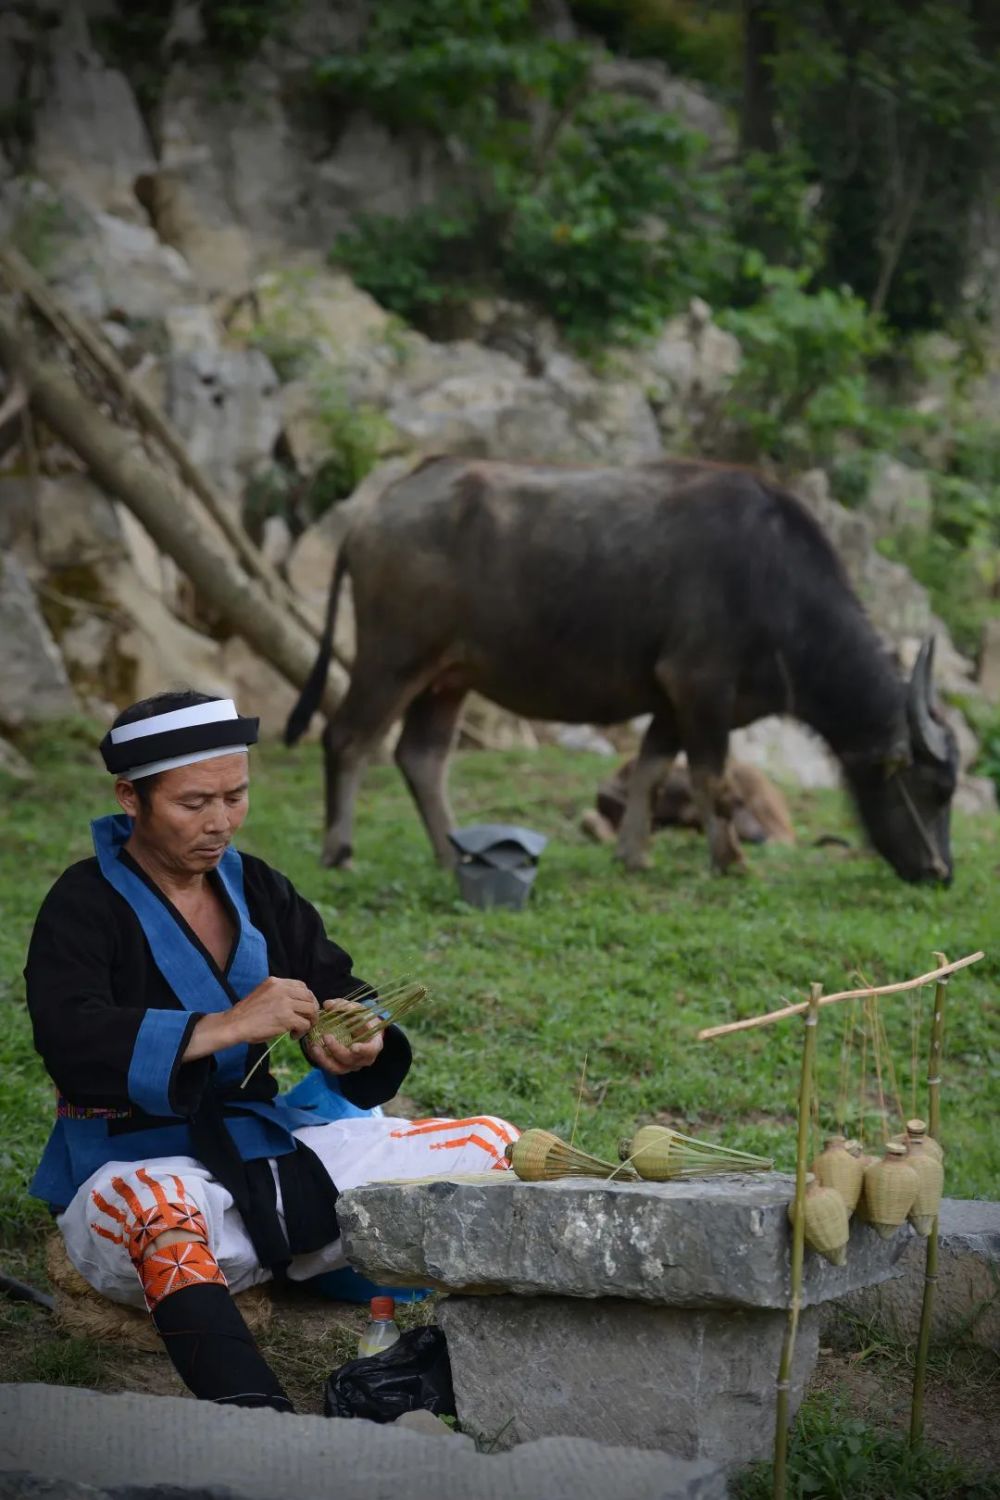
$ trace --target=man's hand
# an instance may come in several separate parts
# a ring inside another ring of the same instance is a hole
[[[345,1046],[330,1035],[323,1036],[318,1042],[304,1044],[303,1050],[309,1061],[324,1071],[339,1076],[370,1066],[382,1050],[383,1040],[381,1031],[367,1039]],[[322,1006],[325,1011],[338,1011],[345,1014],[359,1012],[372,1015],[371,1007],[355,1002],[340,1000],[326,1000]]]
[[[298,1039],[307,1032],[319,1015],[319,1004],[310,989],[299,980],[269,977],[227,1011],[205,1015],[196,1024],[182,1059],[186,1063],[239,1043],[267,1043],[288,1032]]]

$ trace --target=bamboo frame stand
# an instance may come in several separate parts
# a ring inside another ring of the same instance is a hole
[[[909,1441],[911,1447],[919,1445],[923,1434],[923,1404],[935,1289],[938,1271],[939,1215],[935,1217],[927,1243],[923,1295],[918,1343],[915,1361]],[[930,1136],[940,1144],[940,1099],[944,1012],[949,975],[942,975],[935,987],[928,1061],[928,1124]],[[936,952],[935,957],[944,965],[944,955]]]
[[[790,1379],[800,1312],[804,1260],[805,1198],[817,1025],[822,986],[814,982],[806,1011],[799,1095],[795,1196],[793,1202],[791,1269],[791,1295],[776,1388],[777,1392],[773,1468],[773,1500],[785,1500],[787,1480],[788,1414]]]

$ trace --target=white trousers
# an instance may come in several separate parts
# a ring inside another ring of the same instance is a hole
[[[144,1308],[144,1293],[129,1253],[130,1228],[137,1218],[155,1208],[154,1185],[173,1202],[180,1200],[202,1215],[208,1243],[233,1293],[270,1279],[271,1272],[259,1264],[246,1229],[230,1194],[195,1158],[173,1157],[140,1162],[111,1162],[101,1167],[79,1189],[58,1222],[72,1263],[93,1288],[113,1301]],[[413,1121],[373,1117],[353,1118],[304,1128],[294,1133],[319,1159],[339,1191],[379,1180],[508,1169],[503,1147],[518,1137],[517,1129],[498,1117],[480,1116],[461,1120],[433,1118]],[[291,1259],[289,1278],[300,1280],[347,1265],[339,1239],[317,1251]],[[272,1160],[278,1194],[278,1211],[282,1213],[280,1185]]]

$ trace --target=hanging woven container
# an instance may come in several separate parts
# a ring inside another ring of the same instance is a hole
[[[812,1172],[821,1186],[832,1188],[838,1192],[843,1200],[849,1215],[854,1212],[861,1194],[864,1178],[864,1167],[861,1161],[847,1150],[847,1144],[843,1136],[834,1136],[827,1139],[822,1152],[817,1156],[812,1165]]]
[[[917,1233],[925,1237],[930,1234],[939,1210],[943,1188],[944,1174],[943,1163],[931,1147],[939,1149],[918,1127],[924,1126],[922,1120],[907,1121],[907,1161],[918,1176],[918,1191],[908,1216]]]
[[[866,1208],[866,1217],[882,1238],[889,1239],[907,1217],[917,1196],[918,1186],[917,1174],[907,1160],[907,1148],[897,1143],[888,1142],[883,1159],[872,1164],[865,1171],[863,1200]]]
[[[838,1190],[811,1179],[807,1186],[804,1201],[804,1241],[834,1265],[841,1266],[846,1265],[846,1249],[849,1237],[849,1214],[843,1198]],[[794,1222],[794,1201],[788,1205],[789,1222]]]
[[[933,1136],[927,1136],[927,1126],[923,1121],[906,1121],[906,1139],[904,1139],[904,1146],[908,1146],[917,1139],[932,1158],[936,1156],[938,1161],[945,1161],[945,1152]]]
[[[570,1176],[607,1178],[611,1176],[627,1179],[634,1176],[613,1163],[609,1163],[567,1144],[552,1132],[537,1128],[524,1131],[518,1140],[505,1147],[505,1155],[519,1178],[525,1181],[551,1181]]]

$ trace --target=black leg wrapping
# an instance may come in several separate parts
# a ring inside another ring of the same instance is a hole
[[[197,1398],[241,1406],[265,1406],[284,1411],[293,1411],[292,1404],[260,1352],[228,1289],[216,1284],[187,1286],[165,1297],[154,1310],[152,1318],[178,1374]]]

